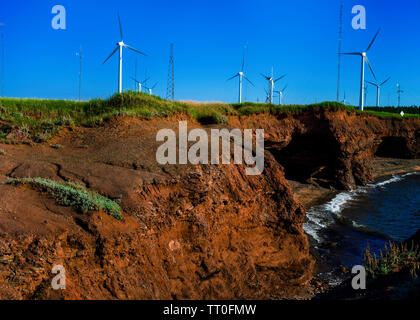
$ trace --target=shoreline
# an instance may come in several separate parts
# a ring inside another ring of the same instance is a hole
[[[316,186],[312,184],[304,183],[293,180],[288,180],[288,181],[292,188],[293,193],[297,200],[303,204],[306,210],[308,210],[314,206],[323,204],[331,200],[334,196],[343,191]],[[403,174],[413,172],[420,171],[420,159],[408,159],[386,158],[376,158],[373,162],[373,174],[374,180],[376,180],[397,174]]]
[[[304,206],[306,211],[315,206],[324,204],[331,200],[338,194],[344,190],[335,190],[291,180],[288,181],[292,188],[295,198]],[[376,158],[373,162],[373,173],[374,181],[395,175],[405,174],[412,172],[420,171],[420,159],[408,159],[386,158]],[[309,236],[308,238],[310,245],[310,253],[315,261],[313,278],[311,282],[314,287],[314,291],[320,293],[324,292],[335,286],[328,283],[322,274],[327,272],[340,273],[343,278],[350,272],[344,268],[338,271],[336,267],[330,264],[324,256],[323,258],[318,250],[313,244]]]

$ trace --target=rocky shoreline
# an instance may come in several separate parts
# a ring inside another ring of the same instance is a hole
[[[335,273],[337,277],[344,279],[349,278],[349,270],[345,268],[336,269],[331,265],[320,255],[315,247],[311,244],[310,251],[315,260],[314,272],[314,276],[311,282],[314,294],[313,298],[319,295],[326,299],[335,299],[337,298],[344,299],[349,297],[344,294],[339,295],[335,293],[330,295],[325,293],[335,289],[336,286],[331,286],[329,282],[324,277],[320,277],[320,273],[331,272]],[[331,200],[339,191],[332,188],[328,189],[316,185],[288,180],[293,192],[298,201],[304,205],[306,210],[309,210],[311,207],[323,204]],[[375,180],[387,177],[413,172],[420,171],[420,159],[377,158],[373,160],[373,175]],[[407,241],[411,241],[415,236],[409,235]],[[351,284],[346,281],[343,287]],[[420,229],[416,236],[418,242]],[[340,289],[347,293],[351,293],[351,291]]]

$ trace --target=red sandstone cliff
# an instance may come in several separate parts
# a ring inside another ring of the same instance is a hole
[[[295,199],[285,177],[283,166],[287,177],[342,188],[348,188],[371,180],[371,162],[374,154],[404,157],[419,157],[419,120],[386,120],[338,112],[321,111],[292,116],[264,114],[229,118],[229,126],[243,128],[264,128],[266,135],[265,171],[260,176],[246,176],[241,165],[158,166],[155,159],[156,133],[161,128],[178,128],[178,118],[143,120],[128,118],[114,119],[99,128],[76,128],[62,131],[53,142],[63,146],[59,151],[44,145],[0,146],[7,152],[0,159],[0,298],[133,299],[269,299],[302,297],[311,293],[308,283],[312,276],[313,263],[302,227],[305,217],[304,209]],[[50,197],[26,186],[13,186],[5,184],[7,177],[44,177],[59,181],[77,181],[107,197],[120,200],[125,220],[119,221],[102,212],[76,213],[72,208],[57,206]],[[67,290],[55,291],[50,288],[52,264],[64,264],[67,274]],[[197,123],[189,121],[189,127],[199,127]]]

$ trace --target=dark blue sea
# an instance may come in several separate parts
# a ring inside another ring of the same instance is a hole
[[[378,252],[390,241],[402,241],[416,233],[420,228],[420,172],[391,176],[353,191],[339,193],[330,202],[311,208],[307,213],[307,221],[304,225],[304,230],[308,235],[311,243],[317,250],[322,258],[327,260],[331,266],[345,266],[351,269],[353,265],[360,264],[365,248],[369,245],[371,251]]]

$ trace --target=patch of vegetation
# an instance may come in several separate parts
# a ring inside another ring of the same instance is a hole
[[[365,110],[370,111],[374,111],[391,113],[395,113],[400,114],[402,110],[405,114],[420,114],[420,108],[419,106],[399,107],[385,106],[383,107],[365,107]]]
[[[67,182],[65,183],[60,183],[52,180],[41,178],[24,178],[22,179],[12,179],[8,180],[8,183],[14,185],[27,184],[47,192],[54,198],[57,204],[64,206],[70,206],[83,213],[90,211],[97,211],[101,209],[112,216],[117,219],[122,219],[123,217],[119,205],[115,202],[92,191],[87,189],[79,184]]]
[[[50,146],[55,149],[59,149],[63,146],[59,144],[54,144],[56,145]]]
[[[6,137],[12,130],[17,129],[25,132],[32,141],[39,143],[49,141],[61,127],[83,126],[92,127],[101,125],[113,117],[118,116],[135,116],[145,120],[154,117],[165,117],[180,113],[186,114],[204,124],[216,124],[226,122],[229,115],[236,115],[240,116],[260,113],[283,114],[296,114],[304,112],[311,112],[328,109],[332,111],[339,110],[345,110],[351,113],[360,112],[354,107],[335,102],[325,102],[307,105],[281,105],[247,102],[240,104],[214,103],[197,103],[191,102],[169,101],[156,96],[131,91],[127,91],[121,94],[116,94],[107,99],[96,99],[88,101],[83,101],[24,99],[0,98],[0,141],[4,142]],[[386,118],[402,118],[398,112],[391,112],[387,109],[376,110],[371,107],[360,113]],[[416,111],[418,107],[407,109],[403,118],[420,118],[420,114]]]
[[[384,251],[380,250],[379,257],[376,256],[376,254],[371,252],[369,246],[366,248],[362,263],[366,269],[367,276],[372,279],[395,272],[408,272],[413,279],[418,277],[420,269],[420,253],[418,245],[411,244],[411,247],[405,243],[394,244],[390,241],[388,247],[385,243]]]
[[[0,150],[0,155],[5,155],[6,154],[5,150],[1,149]]]

